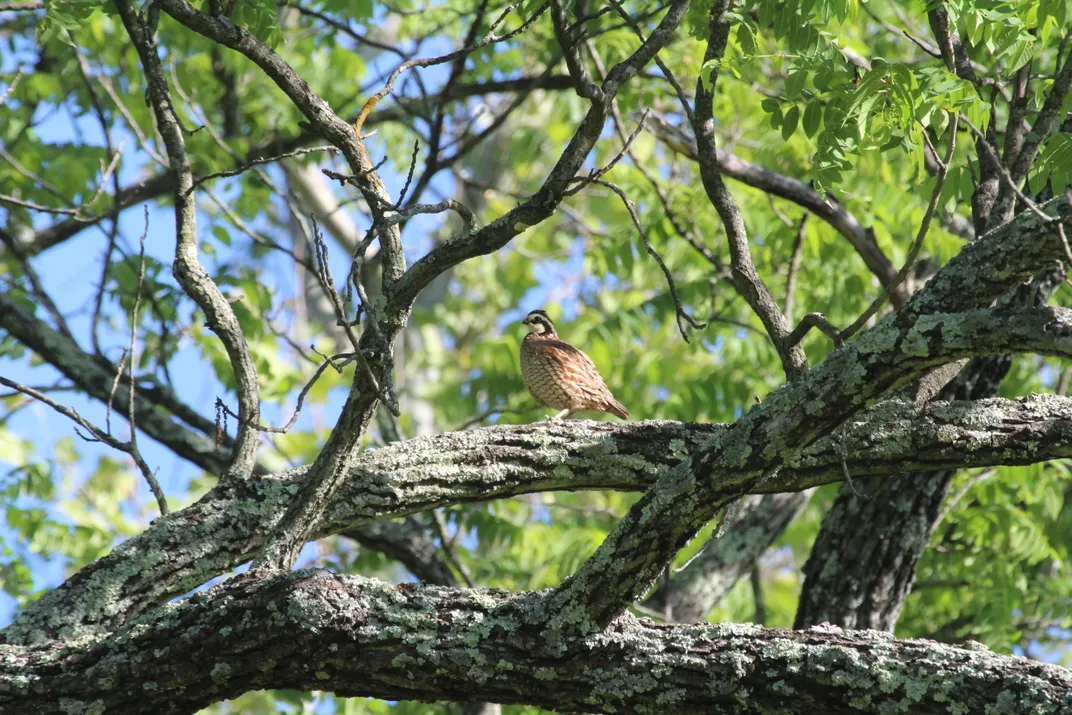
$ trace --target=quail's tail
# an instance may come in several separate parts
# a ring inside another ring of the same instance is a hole
[[[613,414],[623,420],[628,419],[630,415],[627,409],[622,404],[612,397],[608,397],[603,408],[603,411]]]

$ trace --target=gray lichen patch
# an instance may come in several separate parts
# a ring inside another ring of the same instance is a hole
[[[226,684],[230,678],[232,671],[231,665],[221,662],[215,665],[210,672],[210,676],[214,682],[220,685]]]

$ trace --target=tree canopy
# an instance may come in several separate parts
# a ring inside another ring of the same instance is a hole
[[[750,712],[1072,713],[1072,478],[1072,281],[1072,2],[1065,0],[448,1],[23,0],[0,3],[0,515],[0,712],[353,713]],[[589,354],[632,419],[587,413],[553,422],[525,390],[517,364],[527,311],[544,307],[563,338]]]

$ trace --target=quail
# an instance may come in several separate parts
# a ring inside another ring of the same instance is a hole
[[[627,420],[629,412],[613,395],[601,377],[594,363],[585,353],[560,339],[551,320],[543,310],[534,310],[527,315],[523,322],[530,330],[523,340],[521,350],[521,366],[523,382],[538,403],[561,411],[551,419],[558,419],[583,410],[603,411]]]

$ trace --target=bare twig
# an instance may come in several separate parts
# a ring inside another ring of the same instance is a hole
[[[0,145],[0,158],[6,162],[18,173],[38,187],[48,192],[68,206],[74,206],[74,202],[54,185],[30,169],[27,168],[20,163],[17,158],[5,149],[3,145]]]
[[[914,36],[907,31],[877,16],[874,12],[869,4],[865,3],[861,6],[873,19],[892,33],[901,35],[917,45],[919,48],[932,57],[940,59],[942,55],[939,49]]]
[[[126,368],[126,362],[128,355],[127,350],[125,347],[118,363],[116,373],[111,386],[106,403],[106,429],[111,434],[111,427],[110,420],[115,397],[122,375]]]
[[[0,194],[0,202],[6,203],[41,212],[71,216],[77,220],[84,221],[88,221],[93,220],[82,217],[79,209],[70,209],[56,208],[44,206],[31,201],[20,199],[10,195]]]
[[[681,335],[685,342],[689,342],[686,325],[690,326],[695,329],[704,329],[707,324],[697,322],[682,306],[672,274],[661,257],[652,245],[639,219],[635,206],[624,191],[616,185],[603,179],[578,178],[577,181],[597,184],[613,191],[623,202],[648,254],[656,261],[665,276],[675,307],[675,314],[677,326]]]
[[[297,420],[303,407],[304,401],[308,393],[324,372],[326,368],[330,366],[339,372],[347,365],[355,360],[355,353],[340,353],[332,356],[323,356],[324,360],[317,368],[313,375],[299,393],[294,412],[288,422],[281,427],[271,427],[258,423],[253,427],[262,433],[285,434],[291,429]],[[238,420],[240,417],[217,397],[216,404],[216,409]]]
[[[393,53],[404,59],[406,55],[403,51],[396,47],[373,39],[353,29],[349,23],[340,21],[314,9],[302,5],[292,0],[284,3],[288,6],[294,8],[301,14],[316,18],[324,22],[347,35],[360,44]]]
[[[43,283],[25,252],[16,240],[5,231],[0,231],[0,241],[15,257],[18,261],[22,270],[30,284],[30,295],[45,308],[56,324],[56,329],[71,339],[72,335],[65,318],[49,294],[45,289]]]
[[[4,105],[9,97],[14,91],[16,89],[23,74],[23,70],[19,68],[8,86],[0,96],[0,108]]]
[[[359,340],[347,316],[343,305],[330,274],[327,259],[327,246],[315,217],[311,217],[314,233],[314,246],[317,266],[316,275],[323,290],[333,306],[338,323],[343,329],[354,350],[353,355],[357,362],[358,368],[363,371],[373,388],[391,412],[396,417],[400,415],[399,407],[390,387],[390,375],[388,371],[384,378],[387,385],[385,389],[367,361],[361,348]],[[376,317],[369,315],[367,321],[374,322]],[[364,241],[362,246],[368,246]]]
[[[953,495],[945,500],[942,510],[934,522],[935,526],[941,524],[970,490],[979,483],[988,479],[997,473],[996,467],[982,470],[968,478],[963,486]]]
[[[419,148],[419,139],[415,139],[411,160],[404,185],[395,204],[395,208],[400,210],[411,183],[417,159]]]
[[[298,149],[274,156],[252,160],[241,165],[232,170],[217,172],[197,178],[188,191],[192,191],[202,184],[213,179],[235,176],[243,173],[256,166],[261,165],[275,163],[281,160],[311,153],[327,152],[338,153],[338,149],[331,145],[320,146]]]
[[[675,91],[687,120],[691,123],[693,119],[693,110],[683,88],[676,78],[674,74],[656,52],[653,59],[667,81]],[[623,7],[619,0],[608,0],[617,13],[634,32],[643,44],[646,40],[637,22]]]
[[[648,182],[658,196],[665,215],[675,232],[720,272],[725,270],[720,256],[707,246],[691,227],[687,228],[677,215],[671,204],[670,198],[657,179],[642,161],[638,161],[633,151],[632,144],[640,129],[644,126],[650,112],[645,108],[636,131],[627,137],[625,133],[624,123],[616,97],[611,104],[611,110],[616,130],[623,144],[622,152],[631,158],[634,166]],[[588,50],[602,80],[606,78],[606,70],[593,42],[588,40]]]
[[[786,344],[793,346],[798,344],[811,328],[817,328],[833,340],[836,347],[841,347],[844,342],[840,332],[822,313],[814,312],[805,315],[797,326],[785,339]]]
[[[351,184],[357,185],[360,179],[364,178],[365,176],[374,174],[380,168],[386,164],[389,158],[387,155],[381,161],[357,174],[344,174],[325,168],[321,170],[325,175],[337,181],[342,185]]]
[[[805,234],[808,220],[810,213],[802,216],[797,230],[791,255],[786,284],[783,313],[787,321],[791,323],[793,318],[794,297],[797,279],[802,258],[803,239]]]
[[[25,386],[43,393],[56,392],[71,392],[78,391],[78,386],[67,384],[53,384],[55,385],[31,386]],[[0,393],[0,399],[4,399],[13,397],[19,394],[26,394],[20,391],[16,390],[15,391],[4,393]]]
[[[893,280],[885,289],[857,319],[840,333],[841,340],[847,340],[869,321],[886,302],[890,296],[905,279],[913,267],[926,237],[940,198],[956,146],[956,133],[960,117],[954,115],[950,121],[949,136],[949,144],[944,161],[940,161],[935,186],[916,237],[909,251],[904,264]],[[923,137],[929,142],[924,128]]]
[[[102,74],[95,77],[108,95],[126,122],[128,126],[135,135],[141,148],[152,158],[154,162],[165,168],[168,168],[168,162],[166,158],[157,152],[140,126],[122,100],[108,76]]]
[[[140,307],[145,274],[145,243],[149,229],[149,220],[148,205],[144,207],[145,227],[139,241],[140,246],[138,276],[134,302],[131,313],[131,326],[129,346],[127,352],[129,356],[129,365],[128,378],[129,382],[128,405],[128,421],[130,430],[129,453],[140,466],[144,463],[137,444],[137,427],[135,409],[136,405],[134,372],[137,360],[136,353],[136,340],[138,324],[138,315]],[[157,502],[162,515],[166,515],[169,511],[166,497],[154,474],[145,467],[142,472]]]
[[[21,384],[0,376],[0,383],[45,404],[73,421],[88,432],[89,436],[84,435],[76,429],[76,433],[85,440],[91,442],[99,442],[131,456],[153,490],[163,515],[168,513],[167,505],[154,474],[142,457],[134,444],[118,440],[108,432],[97,427],[79,415],[76,410],[64,406],[54,401],[41,391]]]
[[[468,569],[460,559],[454,546],[454,541],[448,537],[446,524],[439,509],[431,509],[433,526],[440,543],[442,550],[447,561],[457,572],[469,588],[476,588],[476,583]]]
[[[121,139],[118,148],[113,145],[111,127],[98,94],[91,79],[92,71],[84,50],[75,42],[73,47],[77,60],[80,74],[105,140],[106,149],[113,157],[110,166],[106,168],[102,167],[102,177],[96,192],[91,201],[84,208],[94,205],[99,198],[109,175],[112,177],[112,190],[111,203],[114,211],[119,202],[120,186],[117,168],[126,141],[125,137]],[[113,217],[108,235],[108,241],[102,261],[100,277],[94,300],[90,333],[91,345],[96,353],[101,354],[99,340],[99,326],[105,291],[111,266],[111,260],[118,241],[119,225],[117,218]]]
[[[601,178],[609,172],[624,156],[628,155],[632,157],[632,145],[644,128],[644,123],[650,111],[645,109],[635,129],[628,137],[623,139],[623,145],[620,151],[603,167],[595,171],[590,177],[593,180]],[[570,191],[565,193],[570,196]],[[617,100],[614,101],[616,106]]]
[[[393,90],[395,81],[405,71],[414,67],[427,67],[446,63],[469,54],[487,45],[504,41],[513,38],[528,29],[542,14],[548,7],[548,3],[543,3],[536,9],[531,17],[515,30],[500,36],[494,34],[495,29],[500,25],[509,13],[522,4],[520,1],[507,5],[497,20],[492,24],[484,38],[477,43],[435,58],[415,59],[408,60],[399,65],[390,75],[384,87],[367,101],[353,123],[354,132],[359,134],[368,116],[378,103]]]

